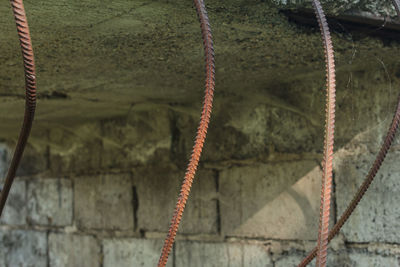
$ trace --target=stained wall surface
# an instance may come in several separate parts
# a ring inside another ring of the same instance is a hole
[[[204,77],[201,41],[197,19],[191,3],[183,1],[48,1],[26,2],[38,65],[39,98],[37,115],[32,134],[0,225],[0,266],[156,266],[185,170],[199,119]],[[307,1],[230,1],[206,2],[214,32],[217,68],[216,98],[207,140],[185,214],[168,266],[174,267],[243,266],[295,266],[316,243],[318,222],[324,118],[325,83],[322,45],[318,29],[288,20],[281,9],[309,7]],[[375,37],[368,31],[363,33],[345,28],[333,32],[337,70],[337,122],[336,126],[333,199],[331,222],[336,222],[369,170],[391,120],[400,90],[399,42],[389,37]],[[400,266],[399,203],[400,179],[400,138],[396,137],[395,143],[369,191],[338,237],[331,242],[327,266]],[[0,3],[0,29],[2,33],[0,59],[0,174],[5,176],[22,117],[23,101],[23,80],[15,29],[8,3]],[[330,13],[337,14],[358,10],[379,16],[395,14],[388,1],[380,7],[366,1],[322,1]]]

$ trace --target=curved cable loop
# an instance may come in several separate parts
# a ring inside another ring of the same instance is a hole
[[[28,24],[24,7],[22,0],[10,0],[16,23],[18,35],[22,52],[24,66],[26,95],[25,100],[25,111],[23,124],[20,133],[12,160],[0,195],[0,217],[3,210],[16,174],[17,169],[22,157],[31,129],[36,106],[36,79],[34,58],[32,44]]]
[[[335,70],[334,55],[332,43],[328,25],[321,5],[318,0],[313,0],[313,5],[318,21],[324,45],[324,49],[326,66],[326,79],[327,83],[326,106],[326,121],[324,146],[323,175],[321,185],[321,198],[320,211],[319,226],[317,246],[317,262],[316,266],[320,267],[324,267],[326,263],[328,240],[331,192],[332,184],[332,171],[333,151],[334,137],[335,115]]]
[[[212,107],[213,97],[215,85],[215,59],[214,52],[211,29],[205,5],[203,0],[194,0],[195,6],[200,22],[205,55],[205,68],[206,74],[205,89],[205,93],[201,117],[192,153],[185,175],[184,179],[175,209],[168,234],[165,240],[159,261],[158,267],[165,267],[168,260],[168,257],[173,245],[183,213],[190,191],[200,158],[202,150],[205,140],[209,123]]]
[[[328,238],[329,243],[339,232],[342,227],[351,215],[367,191],[370,185],[374,179],[382,164],[391,146],[395,136],[400,123],[400,94],[398,100],[397,107],[393,117],[392,122],[383,143],[377,156],[373,164],[366,177],[348,206],[338,221],[333,227],[329,233]],[[298,266],[299,267],[303,267],[308,265],[317,255],[317,248],[316,246]],[[400,6],[399,0],[393,0],[394,5],[396,6],[396,11]],[[400,13],[398,13],[399,18],[400,20]]]

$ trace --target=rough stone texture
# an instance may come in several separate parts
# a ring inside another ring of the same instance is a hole
[[[373,255],[365,253],[355,252],[342,252],[338,254],[330,252],[328,255],[327,266],[332,267],[373,267],[400,266],[398,256],[391,256]],[[295,252],[294,252],[289,255],[285,255],[278,259],[275,263],[274,267],[296,267],[301,261],[305,257]],[[315,266],[315,260],[309,265],[310,266]]]
[[[279,239],[316,239],[315,233],[318,223],[319,201],[320,177],[321,173],[315,161],[296,161],[292,162],[284,162],[277,164],[263,164],[246,167],[236,167],[221,172],[220,179],[221,224],[223,234],[231,236],[261,237]]]
[[[16,230],[2,230],[0,233],[0,266],[8,266],[31,267],[43,267],[47,266],[47,241],[45,232],[24,231]]]
[[[67,267],[86,266],[95,267],[100,265],[101,254],[100,253],[100,247],[96,239],[90,236],[75,235],[63,234],[50,234],[48,239],[49,253],[49,258],[50,266],[54,267],[63,266]]]
[[[50,169],[56,173],[68,171],[80,172],[83,173],[93,169],[99,170],[113,168],[124,168],[129,169],[129,166],[146,163],[157,162],[165,160],[159,156],[168,157],[168,151],[171,146],[171,139],[169,113],[168,109],[155,105],[148,105],[138,104],[130,108],[128,114],[123,117],[99,120],[93,123],[83,125],[73,132],[64,131],[56,128],[49,131],[49,142],[57,145],[50,145]]]
[[[28,143],[25,148],[24,153],[19,166],[16,173],[17,176],[23,176],[30,175],[45,171],[47,168],[48,161],[46,156],[38,155],[39,148],[43,148],[42,144],[33,144],[29,142]],[[3,182],[7,174],[16,145],[16,140],[3,140],[0,144],[0,181]],[[16,137],[17,132],[15,132],[15,137]]]
[[[399,195],[400,188],[398,185],[400,167],[397,163],[400,152],[396,150],[388,153],[385,161],[369,189],[349,220],[343,228],[343,232],[347,240],[353,242],[382,242],[397,243],[400,237],[399,233],[400,223],[398,219],[400,216],[400,207],[396,204],[400,202]],[[341,150],[337,153],[340,158],[335,165],[336,173],[338,217],[340,216],[358,189],[375,159],[376,154],[368,150],[368,146],[364,143],[357,142],[350,148]]]
[[[353,261],[350,260],[350,254],[345,251],[341,251],[340,253],[335,252],[329,249],[328,253],[327,262],[326,266],[333,267],[343,267],[358,266],[362,267],[364,265],[358,265]],[[275,267],[295,267],[305,258],[306,254],[301,254],[297,251],[293,250],[289,250],[282,254],[275,262]],[[315,267],[315,259],[308,265]]]
[[[195,267],[201,267],[205,266],[210,267],[243,267],[247,266],[258,267],[272,267],[273,264],[266,250],[261,245],[255,245],[235,243],[206,243],[186,241],[179,241],[176,245],[176,250],[175,257],[176,267],[184,267],[188,266]]]
[[[373,255],[369,255],[365,253],[349,253],[349,260],[346,264],[341,266],[349,266],[370,267],[379,267],[394,266],[392,267],[400,266],[399,257],[400,256],[387,256]]]
[[[305,256],[299,255],[294,254],[296,253],[291,253],[291,254],[280,257],[276,262],[275,260],[275,267],[296,267],[301,261],[304,257]],[[314,261],[310,266],[315,265]]]
[[[132,186],[130,174],[109,174],[107,175],[97,175],[80,177],[74,178],[74,215],[77,227],[86,229],[91,228],[100,229],[133,230],[134,224]]]
[[[85,129],[84,125],[102,120],[126,120],[130,113],[140,106],[151,106],[155,109],[177,111],[189,114],[198,120],[203,92],[204,66],[199,25],[192,3],[187,1],[165,2],[128,1],[124,0],[100,4],[88,0],[65,5],[53,0],[46,0],[40,5],[26,3],[36,55],[40,101],[31,140],[33,148],[44,147],[59,158],[53,165],[54,169],[62,168],[63,156],[74,153],[75,160],[65,159],[65,169],[82,168],[88,163],[102,167],[99,149],[120,145],[95,131]],[[217,59],[217,89],[213,121],[221,130],[210,129],[211,134],[215,131],[214,141],[227,132],[227,140],[220,141],[225,148],[230,148],[236,139],[242,144],[243,133],[232,126],[231,115],[236,115],[244,110],[255,118],[266,112],[266,119],[280,122],[279,118],[287,118],[293,125],[283,123],[284,132],[275,123],[271,133],[261,132],[260,139],[250,135],[251,142],[244,151],[271,135],[278,139],[277,147],[282,149],[284,141],[278,138],[279,134],[286,139],[293,131],[292,139],[286,140],[292,145],[298,139],[292,151],[301,147],[303,142],[312,145],[315,136],[322,131],[324,94],[323,50],[318,29],[300,27],[286,18],[272,1],[255,1],[250,3],[234,0],[219,0],[206,3],[213,28]],[[391,80],[395,80],[398,67],[397,62],[391,55],[396,54],[399,44],[372,38],[353,38],[353,32],[333,35],[337,61],[338,88],[350,88],[338,96],[338,104],[347,110],[353,107],[365,116],[356,128],[367,128],[369,104],[377,100],[382,105],[395,102],[394,98],[383,103],[380,96],[387,96],[386,73],[380,61],[384,63]],[[2,34],[0,64],[0,90],[3,96],[0,108],[0,138],[15,140],[23,116],[23,73],[13,17],[8,2],[0,4],[0,30]],[[351,139],[357,131],[349,131],[347,111],[345,116],[338,116],[338,139],[342,144]],[[340,6],[346,4],[346,9],[358,8],[362,5],[381,5],[370,1],[343,0],[323,2]],[[54,129],[67,132],[75,142],[64,143],[53,136]],[[141,151],[141,155],[146,159],[146,145],[127,143]],[[164,149],[170,141],[166,139],[157,140],[155,147]],[[81,145],[82,137],[94,139],[87,142],[91,146]],[[358,100],[360,95],[366,94],[371,102]],[[254,118],[245,126],[266,129],[261,126],[255,127]],[[129,150],[124,152],[140,162],[140,155],[132,155]],[[79,166],[79,152],[85,161]],[[143,117],[151,118],[151,112]],[[216,150],[219,146],[213,142],[213,146]],[[221,148],[217,155],[223,154]]]
[[[71,181],[66,179],[36,179],[28,181],[27,190],[27,203],[28,221],[33,224],[45,225],[64,226],[72,224],[73,202],[73,195]]]
[[[385,15],[389,14],[393,16],[395,15],[393,4],[391,0],[382,0],[378,2],[371,0],[339,0],[335,1],[329,0],[321,0],[320,2],[326,11],[333,12],[345,12],[360,11],[373,13],[379,15]],[[310,1],[304,0],[272,0],[276,3],[284,6],[293,7],[303,7],[305,6],[310,7]]]
[[[18,259],[37,257],[35,235],[42,237],[48,231],[53,245],[62,243],[60,235],[71,236],[63,247],[51,254],[52,262],[63,262],[65,254],[88,241],[79,235],[91,236],[103,244],[104,263],[110,266],[155,265],[163,242],[136,239],[131,242],[133,236],[163,237],[168,227],[198,123],[204,87],[204,59],[199,24],[191,1],[120,1],[66,1],[44,0],[39,2],[25,1],[36,56],[39,100],[34,126],[19,172],[27,177],[28,224],[24,224],[23,188],[13,191],[13,207],[2,219],[6,229],[42,229],[42,233],[22,232],[18,234],[7,233],[7,242],[2,242],[10,251],[9,266],[18,266]],[[295,24],[281,12],[281,8],[310,7],[310,1],[268,1],[214,0],[206,3],[213,30],[217,65],[214,109],[200,166],[212,170],[203,170],[197,175],[178,237],[196,241],[182,241],[176,262],[188,266],[188,255],[195,255],[198,264],[211,262],[224,266],[229,261],[246,266],[270,265],[289,266],[306,250],[302,247],[290,250],[284,242],[302,243],[315,239],[319,198],[319,165],[323,143],[325,84],[323,48],[318,28]],[[394,107],[400,75],[398,59],[400,44],[395,41],[368,36],[381,29],[368,29],[366,34],[344,27],[332,33],[337,68],[337,116],[335,150],[345,147],[336,164],[336,200],[338,214],[342,211],[360,181],[346,178],[354,174],[364,176],[373,153],[382,136],[381,131],[363,145],[346,145],[359,133],[386,123]],[[354,218],[350,220],[343,233],[350,247],[334,253],[341,257],[330,257],[330,263],[341,266],[371,263],[391,267],[400,253],[398,246],[397,175],[396,153],[388,161],[388,169],[380,176]],[[0,3],[0,139],[7,147],[0,146],[0,175],[4,177],[22,120],[24,85],[20,51],[9,3]],[[325,11],[334,13],[364,11],[380,15],[394,13],[390,1],[322,0]],[[58,187],[28,176],[40,172],[40,179],[52,177],[74,177],[74,203],[61,209],[64,186]],[[281,252],[268,254],[256,245],[238,244],[256,241],[267,245],[271,242],[283,243]],[[46,267],[48,259],[44,253],[35,263]],[[364,163],[357,165],[348,159],[353,156]],[[67,208],[69,215],[59,214]],[[223,243],[203,243],[228,240]],[[378,249],[369,250],[372,243]]]
[[[0,146],[0,181],[4,182],[3,181],[8,169],[8,164],[10,160],[10,148],[7,144],[3,143],[1,143]]]
[[[172,166],[159,167],[134,170],[134,178],[133,178],[139,201],[137,213],[138,221],[138,228],[142,230],[166,232],[168,230],[179,192],[184,174],[184,172],[178,170]],[[216,185],[215,174],[211,171],[202,170],[200,169],[196,175],[191,194],[187,204],[180,229],[179,233],[206,234],[217,233],[217,219],[218,221],[216,194]]]
[[[16,225],[22,225],[26,224],[27,212],[26,189],[26,182],[22,180],[16,179],[12,185],[8,199],[1,218],[1,223],[5,224]]]
[[[143,266],[156,266],[158,262],[159,257],[163,244],[163,240],[158,240],[134,239],[105,239],[103,243],[104,262],[103,265],[105,267],[112,267],[116,266],[120,267]],[[174,255],[172,252],[167,263],[167,267],[172,267],[172,263],[174,260]]]
[[[275,152],[312,151],[319,150],[323,142],[318,131],[317,120],[314,115],[308,116],[304,114],[296,107],[273,96],[266,97],[258,94],[259,98],[257,103],[246,103],[246,101],[240,101],[234,105],[231,103],[223,103],[227,107],[219,112],[214,113],[203,154],[202,160],[211,162],[235,159],[264,157]],[[175,126],[179,134],[173,145],[173,149],[178,155],[177,159],[181,162],[188,157],[190,151],[193,144],[193,139],[198,119],[182,112],[175,115]],[[302,126],[307,124],[307,128]],[[296,129],[294,134],[292,129]]]

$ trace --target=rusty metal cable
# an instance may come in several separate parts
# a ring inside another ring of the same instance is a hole
[[[31,129],[36,106],[36,77],[34,59],[33,50],[30,35],[28,24],[24,7],[22,0],[11,0],[10,2],[12,7],[17,28],[23,59],[25,79],[25,88],[26,92],[25,103],[25,111],[23,124],[20,133],[12,160],[0,195],[0,217],[3,210],[13,182],[16,174],[17,169],[23,154]]]
[[[159,260],[158,267],[162,267],[166,266],[169,254],[172,248],[183,213],[190,191],[199,161],[206,136],[210,118],[212,107],[213,97],[215,85],[215,69],[214,52],[211,29],[205,5],[203,0],[194,0],[195,7],[200,21],[205,55],[205,69],[206,73],[205,94],[201,117],[192,153],[185,175],[184,179],[175,209],[168,234],[163,247],[161,255]]]
[[[400,123],[400,94],[398,100],[397,107],[390,126],[386,136],[378,154],[373,164],[366,177],[348,206],[338,221],[333,227],[329,233],[328,238],[329,243],[339,232],[342,227],[351,215],[364,195],[367,191],[370,185],[374,179],[382,164],[391,146]],[[299,267],[303,267],[308,265],[317,255],[317,248],[316,246],[298,266]],[[399,0],[393,0],[393,3],[399,7],[400,7]],[[400,12],[398,15],[400,19]]]
[[[319,226],[317,246],[317,267],[324,267],[326,264],[328,241],[330,210],[330,206],[332,182],[332,170],[333,152],[334,136],[335,114],[335,70],[334,55],[332,43],[328,25],[321,5],[318,0],[313,0],[313,5],[318,21],[323,41],[324,47],[326,67],[327,92],[326,97],[326,122],[324,148],[323,173],[321,185],[321,198],[320,211]]]
[[[328,237],[328,242],[332,240],[350,216],[364,195],[375,177],[383,162],[391,146],[400,123],[400,96],[399,96],[396,110],[391,124],[383,143],[379,152],[372,166],[365,179],[359,188],[357,192],[344,212],[338,221],[331,230]],[[310,263],[317,254],[317,248],[315,247],[309,254],[298,266],[303,267]]]

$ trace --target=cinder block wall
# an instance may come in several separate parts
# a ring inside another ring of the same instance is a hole
[[[67,133],[56,129],[48,134],[49,142],[44,146],[29,146],[20,173],[13,187],[0,227],[0,266],[156,266],[182,180],[187,157],[197,121],[169,115],[150,120],[152,112],[133,115],[131,120],[110,120],[83,126],[74,133],[81,138],[73,138]],[[168,266],[177,267],[296,266],[316,242],[318,221],[321,171],[321,154],[315,151],[297,152],[280,152],[270,148],[262,151],[255,157],[221,157],[217,149],[229,151],[227,147],[218,147],[228,142],[220,137],[221,143],[216,143],[217,138],[211,134],[204,158],[199,169],[177,239]],[[400,166],[398,162],[400,148],[397,141],[371,188],[339,236],[331,242],[327,266],[399,266],[400,252],[399,239],[400,219],[399,197]],[[384,132],[390,121],[386,120],[371,128],[363,131],[336,149],[332,214],[332,224],[337,220],[366,174],[374,159]],[[13,144],[3,145],[1,166],[4,174]],[[100,132],[98,137],[85,139],[84,134],[89,131]],[[173,122],[176,127],[166,127],[162,121]],[[237,148],[250,147],[253,143],[248,141]],[[60,143],[69,149],[60,149]]]

